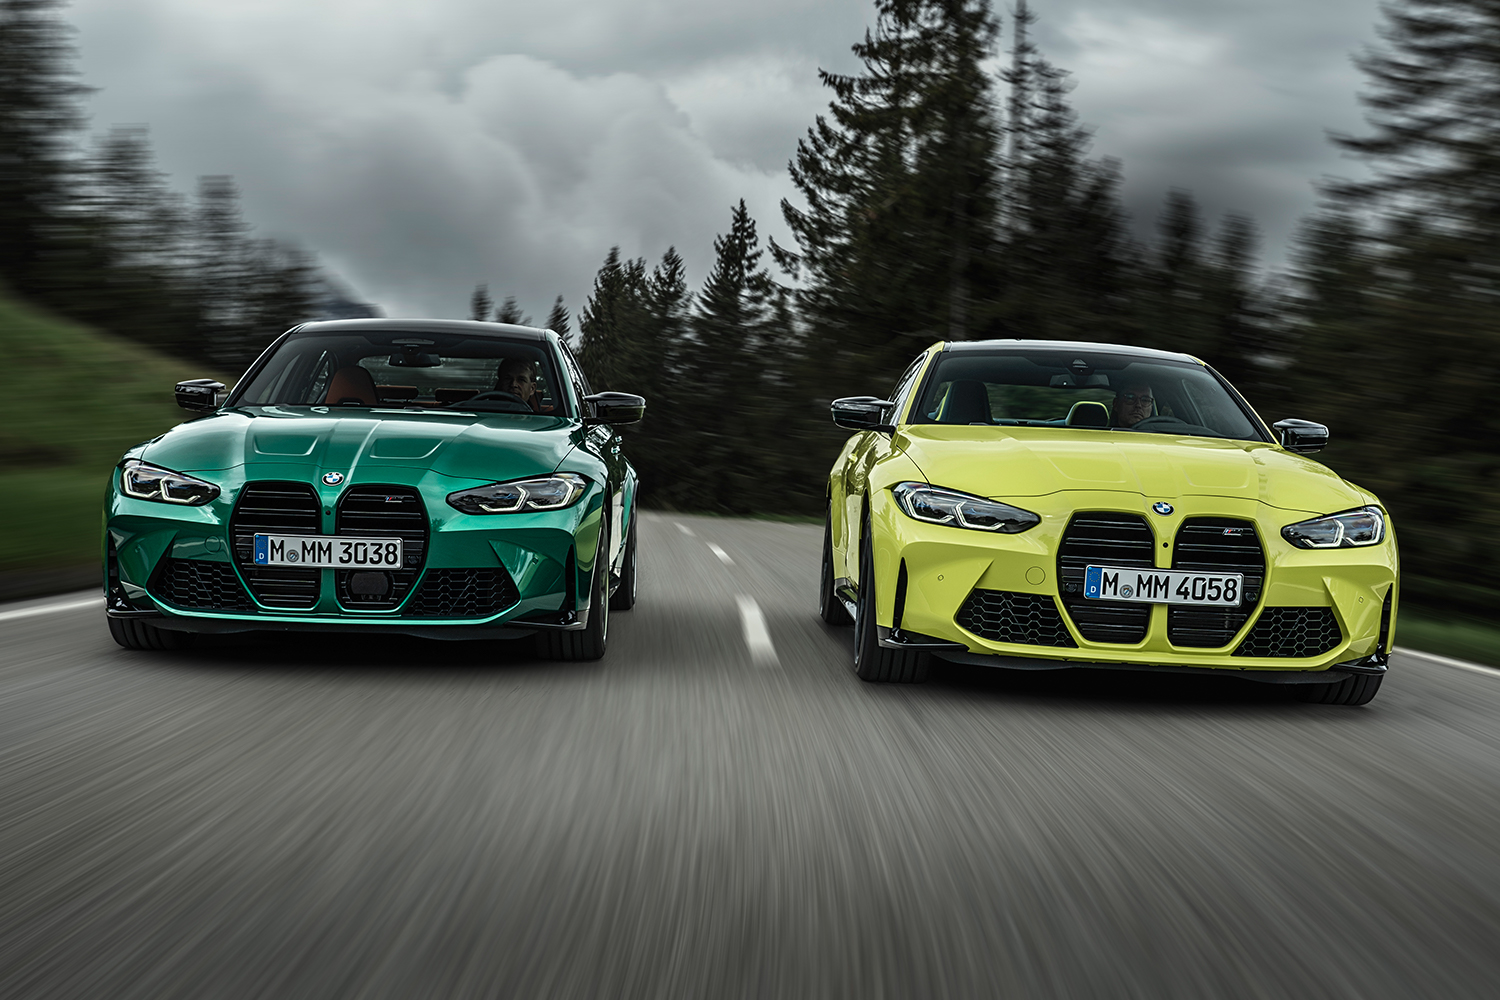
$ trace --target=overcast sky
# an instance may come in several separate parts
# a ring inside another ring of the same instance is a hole
[[[733,202],[744,197],[763,232],[783,237],[778,201],[793,192],[784,170],[797,140],[827,103],[816,69],[854,70],[849,47],[872,21],[873,5],[859,0],[550,0],[74,0],[71,9],[85,82],[101,90],[92,98],[93,125],[148,124],[161,165],[186,192],[202,174],[232,174],[259,234],[294,240],[317,252],[326,266],[390,315],[462,317],[475,284],[487,281],[496,300],[512,293],[539,322],[558,293],[576,314],[610,245],[654,259],[674,244],[688,261],[690,283],[701,284]],[[1190,188],[1213,217],[1234,210],[1253,215],[1265,234],[1267,261],[1279,263],[1297,221],[1315,206],[1315,180],[1356,170],[1326,141],[1326,130],[1361,131],[1360,77],[1349,56],[1375,39],[1376,0],[1033,0],[1043,54],[1074,75],[1073,104],[1095,134],[1094,152],[1123,160],[1126,202],[1140,229],[1150,229],[1168,187]]]

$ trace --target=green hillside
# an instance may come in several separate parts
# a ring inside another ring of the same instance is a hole
[[[0,525],[0,572],[56,570],[98,564],[102,503],[108,475],[124,450],[181,422],[188,415],[174,404],[172,388],[179,379],[214,375],[196,366],[50,315],[0,295],[0,422]]]

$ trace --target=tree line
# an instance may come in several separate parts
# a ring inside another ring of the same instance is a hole
[[[255,237],[241,210],[238,189],[230,176],[203,176],[191,200],[170,188],[154,159],[145,127],[117,127],[89,142],[83,138],[86,120],[80,104],[90,90],[79,82],[72,65],[71,28],[59,17],[60,0],[0,0],[0,286],[61,314],[226,372],[239,371],[271,340],[293,323],[319,314],[368,313],[318,267],[312,254],[288,242]]]

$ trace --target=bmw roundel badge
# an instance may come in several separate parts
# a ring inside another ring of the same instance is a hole
[[[1152,510],[1156,513],[1163,516],[1172,514],[1175,511],[1173,505],[1166,502],[1160,501],[1152,504]],[[326,475],[324,480],[327,481]]]
[[[336,486],[342,483],[344,479],[344,474],[337,472],[327,472],[321,478],[323,483],[330,486]],[[1168,511],[1171,511],[1169,506]]]

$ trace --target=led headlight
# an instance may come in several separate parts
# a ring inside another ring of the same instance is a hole
[[[1282,528],[1282,536],[1292,544],[1305,549],[1318,549],[1371,546],[1382,541],[1385,533],[1385,517],[1382,511],[1374,506],[1357,509],[1300,522]]]
[[[128,496],[138,499],[182,505],[199,506],[209,503],[220,495],[220,488],[210,482],[131,459],[121,465],[121,489]]]
[[[900,508],[910,517],[925,522],[993,532],[1021,533],[1040,523],[1040,515],[1007,504],[921,483],[905,482],[894,487],[893,492]]]
[[[588,480],[582,476],[571,473],[558,473],[545,477],[493,484],[456,492],[447,496],[447,503],[465,513],[482,515],[555,510],[568,507],[580,497],[587,488]]]

